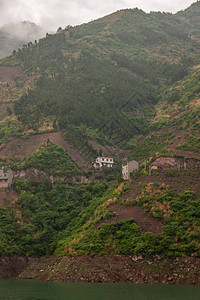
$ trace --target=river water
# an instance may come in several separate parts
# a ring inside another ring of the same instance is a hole
[[[22,281],[12,280],[0,280],[0,300],[87,300],[152,300],[200,300],[200,286],[165,285],[130,284],[121,284],[75,283],[57,283],[26,280]]]

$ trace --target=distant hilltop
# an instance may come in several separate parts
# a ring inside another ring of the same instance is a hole
[[[34,23],[29,21],[24,21],[16,24],[12,23],[6,24],[1,27],[0,28],[0,58],[5,57],[11,54],[14,49],[18,50],[17,49],[22,47],[24,43],[32,42],[36,40],[45,36],[46,32],[47,31]]]

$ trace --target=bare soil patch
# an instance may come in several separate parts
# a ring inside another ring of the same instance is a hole
[[[61,133],[62,132],[49,132],[51,133],[46,133],[37,135],[33,135],[31,136],[27,139],[15,138],[11,139],[9,143],[0,152],[0,157],[4,159],[14,158],[13,157],[22,159],[24,158],[28,158],[32,153],[36,152],[41,144],[45,142],[46,142],[48,138],[52,143],[59,145],[65,150],[67,150],[72,159],[80,166],[89,165],[90,163],[85,159],[83,155],[79,153],[76,149],[72,148],[67,140],[64,139]]]
[[[162,184],[163,183],[168,186],[174,190],[176,190],[180,193],[183,193],[185,190],[190,189],[195,193],[195,198],[196,198],[200,197],[200,172],[199,168],[190,168],[192,169],[182,170],[176,170],[178,169],[172,170],[176,173],[170,175],[166,175],[166,170],[164,171],[160,170],[153,172],[151,176],[149,176],[134,178],[132,183],[130,184],[130,188],[129,192],[122,196],[122,199],[135,199],[139,194],[139,184],[152,183],[158,183]]]
[[[138,206],[126,207],[119,205],[121,204],[116,204],[111,206],[110,207],[111,212],[116,213],[117,215],[106,220],[99,224],[99,225],[122,221],[123,220],[127,220],[132,218],[135,220],[136,224],[142,228],[142,233],[151,232],[157,235],[162,232],[162,222],[146,214],[144,210],[140,207]]]
[[[115,223],[133,218],[135,220],[136,224],[142,228],[142,233],[151,232],[157,235],[162,232],[162,222],[158,220],[157,220],[151,216],[146,214],[144,210],[141,207],[137,206],[128,207],[122,206],[120,204],[116,204],[109,207],[112,213],[116,213],[117,215],[110,218],[106,220],[104,220],[98,224],[98,227],[102,225],[102,224],[106,224]]]
[[[168,150],[173,152],[173,153],[177,155],[182,156],[189,158],[196,158],[200,159],[200,154],[197,153],[193,151],[186,150],[180,149],[176,149],[176,144],[175,146],[171,146]]]
[[[122,15],[125,13],[121,10],[122,11],[119,11],[115,12],[103,17],[91,22],[92,24],[92,22],[96,23],[99,22],[97,23],[104,22],[112,22],[116,20]]]
[[[12,206],[12,201],[17,199],[18,198],[18,194],[15,190],[11,189],[10,190],[8,189],[1,189],[0,192],[0,205],[6,206],[7,207]]]
[[[12,66],[1,66],[0,64],[0,81],[5,82],[10,82],[14,81],[15,77],[18,76],[22,76],[20,77],[26,78],[27,76],[25,72],[24,72],[20,66],[10,67]]]

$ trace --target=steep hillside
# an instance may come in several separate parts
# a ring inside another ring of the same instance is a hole
[[[134,257],[134,255],[165,257],[191,256],[190,261],[196,261],[198,270],[200,251],[199,239],[200,229],[200,192],[199,188],[200,146],[200,45],[197,21],[200,16],[200,2],[198,1],[189,8],[174,15],[169,13],[146,13],[138,9],[122,10],[90,23],[58,30],[55,35],[48,35],[37,42],[16,51],[10,56],[0,60],[0,167],[9,166],[14,170],[15,182],[13,191],[3,199],[3,192],[0,210],[0,255],[66,255],[70,256],[83,255],[122,255]],[[131,178],[130,182],[124,182],[121,176],[121,163],[128,158],[140,160],[140,169]],[[91,166],[97,155],[112,155],[114,159],[114,167],[95,171]],[[52,263],[57,278],[67,278],[60,276],[61,269]],[[44,274],[49,274],[49,267],[45,264],[44,268]],[[38,262],[37,269],[42,265]],[[158,271],[164,272],[162,267]]]
[[[33,128],[37,128],[49,116],[55,120],[67,139],[76,147],[81,149],[84,144],[89,149],[88,141],[93,139],[103,145],[118,144],[123,148],[130,139],[149,131],[149,121],[155,114],[154,106],[159,100],[158,95],[162,93],[163,89],[181,79],[189,73],[192,66],[199,64],[199,46],[198,41],[192,39],[185,23],[178,15],[155,13],[147,14],[140,10],[124,10],[90,23],[74,27],[68,27],[64,30],[60,30],[56,35],[50,35],[30,47],[18,51],[8,60],[1,61],[5,64],[20,64],[27,73],[35,73],[42,76],[37,80],[35,89],[27,91],[15,105],[14,110],[19,120]],[[95,152],[89,154],[94,160]]]
[[[149,131],[147,135],[141,135],[130,140],[128,144],[128,149],[130,149],[129,157],[139,157],[148,158],[154,156],[159,153],[163,155],[178,155],[188,157],[194,157],[200,159],[200,100],[199,102],[200,94],[200,66],[198,65],[193,67],[188,76],[163,91],[158,98],[160,99],[155,108],[155,116],[149,123]]]

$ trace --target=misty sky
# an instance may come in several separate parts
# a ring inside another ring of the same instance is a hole
[[[0,0],[0,26],[7,23],[28,20],[36,23],[44,28],[51,30],[55,30],[59,27],[64,27],[68,25],[76,25],[93,20],[120,9],[137,7],[147,12],[152,11],[157,11],[176,12],[189,6],[197,0]]]

